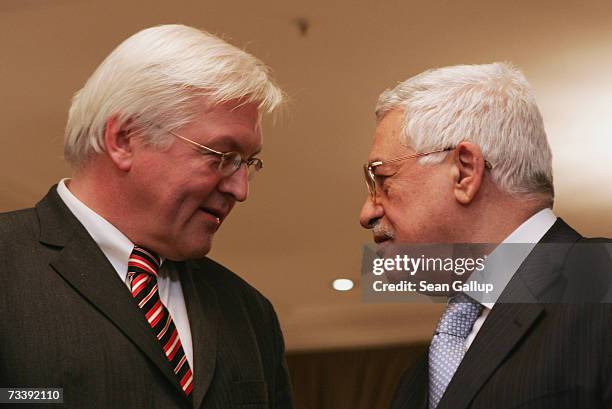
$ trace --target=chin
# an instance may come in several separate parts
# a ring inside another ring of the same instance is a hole
[[[181,243],[178,247],[177,244],[179,243],[175,243],[174,250],[168,258],[175,261],[183,261],[187,260],[203,258],[210,252],[212,243],[211,237],[206,239],[195,242]]]
[[[184,259],[196,259],[205,257],[210,251],[212,247],[212,244],[210,240],[204,243],[200,243],[190,248],[187,255]]]

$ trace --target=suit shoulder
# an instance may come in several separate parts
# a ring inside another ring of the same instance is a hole
[[[588,238],[584,237],[577,242],[580,243],[612,243],[612,238],[600,237]]]
[[[36,237],[38,232],[39,226],[38,218],[34,208],[29,208],[20,210],[2,213],[0,213],[0,242],[3,248],[9,244],[22,241],[19,239]]]
[[[0,226],[11,225],[19,226],[21,224],[30,222],[33,220],[37,219],[36,212],[34,208],[26,208],[24,209],[17,210],[6,212],[0,212]]]
[[[201,274],[195,274],[194,280],[201,279],[205,280],[207,284],[212,286],[218,291],[236,293],[248,299],[252,299],[261,303],[270,304],[268,299],[254,287],[241,277],[229,269],[215,261],[207,257],[189,261],[195,266],[196,270],[200,270]]]
[[[599,303],[601,302],[608,303],[612,301],[612,261],[612,241],[607,238],[584,238],[575,243],[564,262],[562,273],[566,280],[566,299],[575,302]]]

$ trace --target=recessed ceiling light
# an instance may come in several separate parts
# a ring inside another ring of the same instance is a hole
[[[353,281],[349,279],[340,278],[333,281],[332,286],[335,290],[340,291],[348,291],[352,289],[354,285]]]

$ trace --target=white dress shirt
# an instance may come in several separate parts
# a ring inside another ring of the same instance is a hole
[[[71,193],[66,184],[69,179],[63,179],[58,183],[57,192],[68,208],[85,228],[117,272],[119,279],[129,288],[129,282],[127,274],[128,261],[134,247],[133,243],[120,231],[114,226],[79,200],[75,195]],[[157,277],[159,295],[162,302],[169,311],[179,334],[180,339],[189,364],[193,373],[193,350],[191,333],[183,294],[178,272],[168,266],[162,259],[162,265]]]
[[[547,208],[535,214],[524,222],[505,239],[502,243],[538,243],[546,233],[553,225],[557,219],[551,209]],[[485,321],[494,305],[494,303],[482,303],[484,308],[481,314],[474,324],[471,332],[466,339],[465,349],[468,349]],[[520,266],[525,259],[519,261],[516,266]],[[516,273],[516,269],[512,274]]]

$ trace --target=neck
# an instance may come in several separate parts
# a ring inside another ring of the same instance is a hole
[[[523,196],[512,196],[499,191],[489,192],[488,197],[482,197],[467,208],[462,208],[462,219],[466,221],[464,226],[463,237],[468,238],[465,242],[480,243],[501,243],[523,223],[539,211],[548,207],[548,203],[540,199]]]
[[[74,169],[72,177],[67,185],[72,194],[87,206],[112,224],[131,240],[129,221],[124,220],[121,215],[130,214],[128,209],[130,201],[125,196],[119,182],[121,177],[116,168],[109,166],[102,158],[94,157],[82,168]]]

